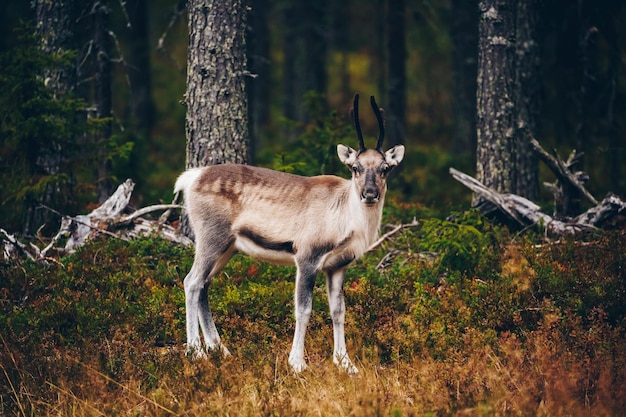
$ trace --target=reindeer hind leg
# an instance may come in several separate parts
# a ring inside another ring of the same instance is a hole
[[[206,349],[211,350],[219,349],[226,355],[230,354],[222,343],[211,313],[208,297],[208,288],[212,280],[233,255],[234,249],[232,243],[234,239],[213,239],[209,242],[205,239],[200,240],[196,234],[196,251],[192,268],[184,281],[186,304],[187,353],[194,357],[205,355],[200,338],[200,327],[202,331]]]

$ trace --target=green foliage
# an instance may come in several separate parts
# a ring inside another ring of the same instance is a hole
[[[44,267],[32,264],[3,270],[3,298],[12,302],[3,306],[0,324],[0,332],[11,340],[22,340],[40,348],[42,353],[64,346],[83,346],[94,340],[111,340],[118,333],[145,343],[170,339],[181,340],[180,334],[184,326],[181,315],[184,299],[178,269],[190,267],[190,252],[159,239],[143,239],[129,243],[117,240],[106,240],[95,242],[54,263]]]
[[[283,120],[284,127],[300,132],[295,140],[277,150],[267,151],[272,153],[260,155],[262,162],[271,160],[271,167],[276,170],[309,176],[324,174],[335,174],[343,171],[343,166],[338,159],[336,148],[339,143],[352,143],[354,135],[352,130],[344,118],[339,117],[335,111],[328,112],[324,104],[324,97],[318,93],[311,91],[304,96],[304,104],[309,116],[309,122],[302,124],[288,120]]]
[[[0,89],[3,93],[0,97],[0,174],[4,180],[0,183],[0,215],[3,219],[3,227],[13,229],[22,222],[25,209],[35,201],[50,187],[57,187],[68,182],[68,169],[62,169],[58,172],[46,172],[40,169],[42,158],[60,158],[59,149],[64,149],[62,164],[73,156],[75,151],[71,140],[80,130],[77,125],[77,113],[85,107],[81,101],[69,96],[56,99],[44,83],[43,77],[44,69],[60,68],[67,65],[73,57],[72,53],[53,55],[43,54],[38,47],[32,28],[25,26],[20,31],[20,45],[0,57]],[[75,206],[73,196],[66,195],[59,200],[67,200],[63,208]]]
[[[453,220],[427,219],[423,221],[421,246],[422,251],[438,253],[437,267],[440,273],[457,271],[467,276],[477,275],[483,278],[491,273],[497,273],[497,264],[500,257],[498,237],[494,232],[493,226],[476,209],[461,214],[452,216]]]
[[[565,239],[559,245],[547,245],[539,250],[531,246],[524,248],[530,264],[537,275],[533,288],[536,297],[549,300],[558,308],[572,313],[586,320],[595,315],[599,308],[610,323],[618,323],[626,317],[626,274],[624,253],[626,242],[621,232],[608,232],[590,242],[579,241],[570,237]]]
[[[24,25],[20,30],[19,45],[0,56],[0,89],[3,93],[0,97],[0,175],[4,179],[0,184],[0,216],[3,220],[2,226],[10,231],[19,230],[25,222],[24,213],[42,202],[65,214],[75,214],[87,203],[93,203],[96,178],[95,166],[102,160],[118,160],[127,158],[132,148],[132,143],[117,134],[106,138],[101,134],[111,122],[110,118],[86,118],[86,103],[69,91],[57,96],[45,84],[44,75],[46,71],[66,70],[74,65],[76,53],[72,51],[56,54],[46,54],[42,52],[39,41],[32,26]]]
[[[453,408],[473,407],[482,402],[489,403],[504,385],[496,376],[507,375],[505,387],[513,377],[525,381],[533,374],[532,409],[545,394],[545,380],[576,378],[566,386],[573,397],[601,401],[589,387],[613,387],[625,375],[624,346],[626,237],[619,233],[606,234],[585,242],[568,239],[540,246],[532,236],[513,240],[474,211],[459,213],[447,220],[423,219],[421,228],[408,228],[349,267],[344,290],[346,302],[346,331],[348,347],[356,361],[380,372],[395,368],[401,373],[427,368]],[[250,387],[270,381],[269,392],[253,391],[269,398],[285,377],[276,375],[285,367],[294,324],[293,315],[294,267],[279,267],[237,255],[210,284],[209,299],[219,332],[235,358],[226,360],[216,353],[208,362],[190,363],[184,359],[184,299],[182,280],[191,267],[193,251],[154,237],[128,242],[110,239],[97,240],[53,264],[0,265],[0,333],[4,350],[0,350],[0,363],[16,363],[36,386],[44,386],[43,381],[69,381],[85,373],[75,361],[86,362],[114,380],[129,380],[161,398],[157,391],[172,386],[204,395],[219,391],[234,394],[243,370],[251,374]],[[329,362],[332,343],[332,321],[329,317],[324,278],[320,274],[314,294],[314,307],[306,342],[308,359],[316,364],[306,378],[308,385],[322,362]],[[420,206],[391,204],[385,221],[414,217],[424,210]],[[391,253],[396,255],[383,269],[378,267],[379,260]],[[179,380],[184,373],[187,386],[162,382]],[[438,252],[435,258],[421,256],[424,250]]]

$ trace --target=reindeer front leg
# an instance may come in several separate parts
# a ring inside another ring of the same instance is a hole
[[[345,267],[339,270],[327,273],[327,292],[331,317],[333,324],[334,347],[333,358],[333,362],[339,367],[343,369],[350,374],[357,374],[358,370],[351,361],[348,355],[345,340],[344,328],[345,314],[345,306],[343,286],[345,275]]]
[[[295,295],[295,315],[296,323],[293,342],[288,362],[296,372],[302,372],[307,366],[304,357],[304,342],[307,326],[311,315],[313,290],[317,273],[316,262],[309,260],[304,261],[296,260],[297,269]]]

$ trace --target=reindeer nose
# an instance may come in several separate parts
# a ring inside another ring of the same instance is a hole
[[[371,204],[377,202],[379,199],[379,192],[377,188],[373,186],[368,186],[363,189],[363,190],[361,194],[361,201],[367,204]]]

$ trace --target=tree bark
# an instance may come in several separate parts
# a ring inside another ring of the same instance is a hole
[[[480,1],[478,82],[477,97],[477,178],[488,187],[498,192],[514,193],[529,198],[536,198],[538,192],[536,159],[529,145],[531,137],[536,129],[537,89],[539,82],[538,42],[536,38],[536,17],[538,2],[495,0]],[[475,196],[474,205],[480,203],[480,197]]]
[[[148,2],[144,0],[129,0],[126,6],[130,27],[129,40],[131,52],[128,60],[130,68],[128,72],[131,86],[131,101],[130,105],[132,118],[134,123],[146,142],[150,142],[151,131],[154,121],[154,105],[151,94],[152,90],[151,64],[150,55],[151,49],[148,24]]]
[[[249,13],[249,20],[247,42],[247,54],[250,71],[254,77],[249,77],[247,83],[249,118],[250,150],[249,161],[253,164],[260,145],[260,131],[269,122],[270,114],[270,88],[271,84],[270,63],[270,50],[268,16],[270,6],[268,0],[256,0]]]
[[[506,0],[486,0],[480,2],[478,79],[477,98],[477,179],[490,188],[498,192],[513,192],[515,183],[514,142],[515,122],[514,105],[515,53],[515,35],[514,5]]]
[[[453,106],[453,128],[452,149],[454,153],[474,153],[476,148],[476,99],[477,77],[478,29],[478,1],[452,0],[450,11],[450,33],[452,41],[452,68],[454,80],[453,91],[454,95]]]
[[[322,95],[326,94],[327,80],[327,71],[326,67],[328,43],[327,34],[329,30],[328,19],[328,0],[322,0],[313,2],[290,2],[283,13],[284,39],[283,49],[284,53],[282,85],[283,95],[283,112],[288,119],[304,123],[308,117],[303,98],[307,92],[313,91]],[[297,132],[290,131],[286,132],[288,139],[294,139]]]
[[[76,49],[76,37],[72,27],[76,16],[75,11],[76,4],[73,0],[54,1],[50,0],[35,0],[33,4],[35,15],[37,33],[41,38],[41,48],[44,53],[50,55],[60,55]],[[62,182],[54,181],[48,185],[39,197],[27,210],[24,234],[30,234],[55,217],[49,210],[37,209],[38,206],[43,205],[63,210],[69,209],[67,202],[63,197],[63,191],[71,187],[71,173],[67,173],[67,180]],[[66,94],[75,92],[77,80],[76,64],[71,62],[66,65],[58,66],[44,70],[43,76],[47,87],[51,90],[54,98],[58,99]],[[64,155],[67,151],[61,143],[50,143],[46,147],[38,149],[38,154],[35,159],[36,170],[43,176],[53,176],[59,174],[62,166]]]
[[[305,48],[303,52],[305,57],[305,70],[306,78],[304,88],[304,93],[313,90],[325,96],[328,79],[326,66],[327,62],[328,44],[327,33],[329,28],[328,21],[328,0],[302,2],[305,6],[304,15],[306,17]]]
[[[187,146],[187,167],[195,167],[227,163],[247,163],[249,138],[248,127],[248,114],[246,90],[246,48],[245,41],[246,19],[246,3],[242,0],[190,0],[188,4],[189,22],[189,41],[186,102],[187,108],[186,126]]]
[[[110,119],[112,115],[111,70],[111,41],[109,33],[109,9],[106,2],[96,1],[93,7],[93,14],[95,74],[95,82],[94,89],[95,93],[96,117],[100,119]],[[111,194],[113,186],[111,179],[111,161],[108,155],[108,143],[112,132],[110,120],[104,120],[97,134],[97,145],[99,154],[97,170],[97,194],[99,203],[106,201]]]
[[[517,150],[516,154],[517,182],[516,186],[517,192],[534,201],[538,199],[539,195],[538,162],[531,144],[531,138],[538,136],[539,111],[541,107],[540,79],[541,79],[539,28],[542,14],[541,5],[541,0],[517,0],[516,27],[516,89],[515,93],[517,116],[516,128]]]
[[[390,0],[388,4],[387,21],[387,27],[388,71],[388,93],[387,120],[387,126],[389,142],[389,146],[405,143],[406,117],[406,58],[407,56],[405,34],[405,0]]]
[[[41,38],[43,52],[47,54],[61,54],[76,49],[76,41],[74,32],[72,29],[72,23],[75,16],[75,5],[73,0],[63,0],[59,1],[49,0],[36,0],[34,3],[37,33]],[[76,69],[75,65],[70,64],[65,66],[46,70],[45,73],[46,86],[52,90],[55,96],[62,95],[67,92],[73,92],[76,84],[77,78]]]

